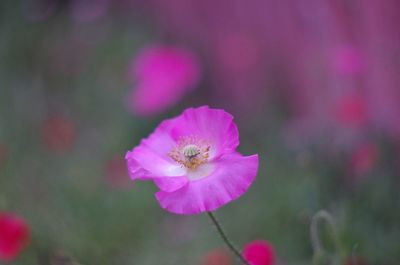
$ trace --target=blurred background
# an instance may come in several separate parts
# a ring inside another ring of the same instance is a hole
[[[160,208],[153,195],[157,188],[149,182],[132,183],[127,175],[124,154],[150,133],[163,119],[178,115],[187,107],[205,105],[224,109],[234,115],[240,131],[240,152],[246,155],[259,153],[260,167],[256,182],[242,198],[218,210],[217,215],[234,242],[240,247],[255,239],[268,240],[276,251],[276,264],[311,264],[314,254],[309,235],[311,217],[320,209],[328,210],[335,222],[338,249],[330,249],[347,265],[396,265],[400,259],[400,0],[250,0],[146,0],[3,0],[0,4],[0,211],[17,214],[28,224],[31,234],[29,243],[19,256],[6,264],[65,264],[220,265],[239,264],[232,261],[212,261],[207,255],[225,247],[205,215],[181,216],[170,214]],[[61,263],[63,258],[76,262]]]

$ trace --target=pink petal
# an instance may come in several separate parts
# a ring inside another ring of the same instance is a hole
[[[225,111],[218,109],[211,109],[207,106],[187,109],[183,114],[175,118],[162,122],[148,138],[141,141],[140,145],[135,148],[126,154],[126,159],[128,163],[128,170],[132,179],[145,179],[169,176],[183,176],[186,170],[172,160],[168,155],[175,145],[179,137],[195,135],[210,142],[211,149],[210,152],[210,160],[215,158],[224,153],[232,152],[239,144],[237,127],[233,122],[233,117]]]
[[[238,198],[246,192],[256,177],[258,166],[258,155],[254,155],[245,157],[237,153],[231,153],[221,157],[212,163],[215,167],[214,171],[208,176],[198,180],[191,181],[185,186],[173,192],[160,191],[156,193],[156,197],[162,208],[177,214],[196,214],[207,211],[212,211]]]
[[[224,153],[232,152],[239,145],[238,128],[233,122],[233,116],[221,109],[211,109],[207,106],[203,106],[198,108],[190,108],[184,111],[182,115],[176,118],[174,122],[174,127],[172,130],[172,137],[177,140],[182,136],[187,136],[194,135],[210,142],[211,150],[210,155],[210,159]]]
[[[155,80],[143,81],[137,84],[136,89],[132,90],[127,97],[127,106],[129,110],[138,115],[143,116],[148,116],[160,113],[176,104],[179,100],[179,99],[183,97],[185,90],[177,88],[175,84],[167,82],[163,80],[153,79]]]
[[[146,139],[142,140],[139,146],[135,147],[132,151],[128,151],[125,158],[126,158],[128,165],[128,171],[132,179],[144,179],[168,176],[182,176],[186,172],[180,165],[176,163],[168,156],[168,152],[172,149],[175,143],[169,134],[170,129],[172,124],[172,120],[166,120],[160,124],[154,132]]]
[[[140,164],[132,156],[132,152],[130,152],[128,151],[125,157],[125,158],[127,161],[128,173],[130,177],[132,180],[143,179],[143,180],[146,179],[151,178],[151,174],[146,170],[142,168]]]
[[[187,177],[183,176],[184,177],[166,177],[156,178],[155,177],[154,182],[160,190],[167,192],[173,192],[183,187],[188,184],[188,180],[189,181]]]

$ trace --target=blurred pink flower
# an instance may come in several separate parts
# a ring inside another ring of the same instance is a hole
[[[363,71],[364,65],[363,57],[361,51],[357,48],[351,45],[341,45],[333,49],[332,55],[332,64],[335,71],[341,74],[348,75],[355,75]]]
[[[371,1],[366,4],[355,3],[350,9],[347,1],[291,1],[292,8],[288,8],[288,1],[236,1],[229,5],[199,0],[150,0],[130,2],[151,17],[161,26],[164,34],[196,44],[196,49],[201,51],[210,68],[208,82],[214,99],[225,104],[236,104],[238,114],[247,113],[262,115],[267,110],[276,107],[291,119],[306,119],[311,125],[309,131],[321,134],[329,126],[332,119],[331,110],[341,92],[354,89],[360,92],[367,101],[369,123],[362,130],[373,128],[381,130],[390,137],[400,138],[400,101],[398,85],[400,79],[398,58],[400,43],[397,24],[399,20],[399,1]],[[358,12],[350,11],[355,6]],[[310,7],[313,11],[311,17]],[[315,137],[309,139],[316,141]]]
[[[69,120],[64,117],[60,116],[53,116],[44,121],[42,132],[43,141],[45,145],[49,150],[54,152],[61,153],[68,151],[72,145],[75,139],[75,127],[73,123]]]
[[[222,249],[218,249],[207,253],[203,258],[201,264],[202,265],[232,265],[233,263],[232,259],[228,252]]]
[[[275,264],[276,256],[275,251],[272,245],[272,244],[267,241],[263,240],[256,240],[251,242],[244,246],[243,253],[242,253],[245,259],[252,265],[271,265]]]
[[[122,157],[118,156],[113,157],[113,158],[106,161],[104,169],[105,173],[106,180],[109,185],[113,187],[118,188],[130,187],[131,182],[129,180],[128,172],[127,172],[125,160]]]
[[[27,244],[30,237],[30,233],[28,225],[21,218],[9,213],[0,212],[0,261],[10,261],[14,259]]]
[[[197,108],[190,108],[184,111],[182,115],[162,122],[149,137],[141,141],[140,145],[136,147],[131,151],[127,152],[126,157],[130,175],[133,180],[153,180],[160,190],[156,194],[156,198],[163,209],[177,214],[197,214],[202,212],[215,210],[244,194],[255,179],[258,168],[258,155],[244,157],[236,151],[239,141],[238,129],[233,121],[233,117],[222,109],[212,109],[207,106]]]
[[[201,73],[199,63],[195,55],[186,49],[170,46],[155,45],[148,47],[141,51],[132,64],[129,69],[129,76],[133,78],[132,81],[136,82],[135,88],[131,90],[128,96],[128,108],[134,113],[143,116],[157,114],[167,109],[177,103],[184,95],[189,90],[193,89],[199,82]]]
[[[364,98],[358,95],[349,95],[344,97],[337,103],[336,107],[335,116],[338,123],[343,126],[361,126],[366,124],[368,120],[367,110],[367,106]]]
[[[370,143],[365,143],[359,146],[352,152],[351,156],[351,160],[350,160],[352,172],[359,176],[364,174],[371,170],[376,164],[379,156],[379,151],[378,146],[374,143],[372,143],[368,142]]]

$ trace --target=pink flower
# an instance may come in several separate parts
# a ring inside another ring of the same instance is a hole
[[[198,60],[190,51],[180,48],[169,46],[156,45],[147,48],[140,52],[130,69],[129,74],[134,77],[136,84],[135,89],[131,91],[128,97],[128,108],[134,113],[143,116],[157,114],[172,106],[180,100],[188,90],[190,90],[196,86],[200,78],[200,69]]]
[[[218,109],[212,109],[207,106],[196,108],[190,108],[184,111],[182,115],[162,122],[149,137],[141,141],[140,145],[129,151],[126,155],[130,177],[134,180],[153,180],[160,190],[155,195],[161,207],[173,213],[180,214],[197,214],[202,212],[215,210],[244,194],[255,179],[258,168],[258,155],[244,156],[235,151],[239,143],[237,127],[233,121],[233,117],[225,111]]]
[[[201,265],[231,265],[233,264],[232,259],[228,252],[225,252],[227,251],[221,249],[217,249],[208,253],[204,256],[202,260]]]
[[[276,255],[273,246],[267,241],[261,240],[257,240],[249,243],[244,247],[243,253],[242,253],[245,259],[252,265],[271,265],[275,264]]]
[[[26,223],[20,218],[12,214],[6,213],[2,212],[4,213],[0,213],[0,261],[10,261],[14,259],[26,245],[29,241],[30,233],[29,229]]]

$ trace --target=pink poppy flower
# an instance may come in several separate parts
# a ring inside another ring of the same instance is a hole
[[[128,94],[128,109],[134,113],[143,116],[157,114],[172,106],[180,100],[188,90],[190,90],[196,86],[200,78],[200,68],[198,60],[190,51],[180,48],[169,46],[156,45],[145,49],[136,57],[128,73],[136,83],[135,88]]]
[[[29,241],[30,233],[29,229],[26,223],[20,218],[12,214],[6,213],[0,213],[0,261],[10,261],[16,258],[16,257]]]
[[[235,151],[239,143],[237,127],[233,121],[233,117],[222,109],[212,109],[207,106],[197,108],[190,108],[184,111],[182,115],[162,122],[149,137],[141,141],[140,145],[129,151],[126,155],[130,177],[134,180],[153,180],[160,190],[155,195],[161,207],[168,211],[178,214],[197,214],[202,212],[215,210],[244,194],[255,179],[258,168],[258,155],[244,156]]]
[[[261,240],[257,240],[249,243],[244,247],[243,254],[244,258],[252,265],[271,265],[275,264],[276,255],[273,246],[267,241]]]

